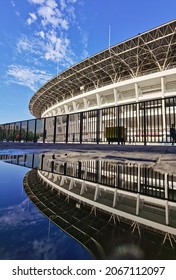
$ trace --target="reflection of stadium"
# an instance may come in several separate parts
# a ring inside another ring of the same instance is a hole
[[[37,91],[30,101],[29,107],[32,114],[39,119],[9,124],[1,126],[1,138],[11,141],[70,142],[86,142],[107,143],[112,141],[118,143],[122,142],[149,143],[156,143],[171,142],[170,131],[171,124],[176,124],[176,61],[176,20],[140,34],[134,37],[86,59],[64,71],[49,81]],[[125,136],[120,134],[119,127],[126,132]],[[112,128],[108,137],[106,134],[106,128]]]
[[[168,237],[171,246],[175,247],[176,223],[176,218],[175,214],[176,204],[176,177],[168,174],[163,174],[154,170],[152,166],[140,163],[118,161],[103,159],[96,160],[92,159],[78,161],[75,152],[68,157],[64,157],[59,154],[46,153],[41,155],[37,154],[30,154],[14,156],[4,156],[3,158],[14,164],[17,164],[35,169],[29,172],[25,178],[24,183],[25,190],[30,198],[41,211],[62,228],[82,243],[92,251],[94,255],[99,257],[102,252],[107,256],[109,248],[105,246],[118,236],[119,225],[124,226],[130,231],[137,231],[139,235],[144,237],[152,232],[152,239],[157,236],[157,243],[165,243]]]

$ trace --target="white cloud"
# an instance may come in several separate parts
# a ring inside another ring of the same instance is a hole
[[[65,0],[60,0],[61,10],[63,10],[67,7],[66,2]]]
[[[66,38],[57,37],[57,36],[56,32],[52,30],[51,32],[47,33],[47,36],[48,42],[45,47],[45,58],[46,60],[59,61],[64,60],[68,61],[69,53],[69,49],[70,41]]]
[[[70,3],[76,3],[78,1],[76,0],[67,0],[69,4]]]
[[[43,71],[36,69],[30,69],[29,67],[18,65],[10,65],[8,70],[7,73],[10,79],[9,78],[9,83],[13,83],[28,87],[33,91],[36,91],[37,87],[42,84],[48,81],[51,77],[52,76],[44,71]]]
[[[11,3],[12,6],[15,7],[15,2],[12,0]]]
[[[27,20],[27,24],[30,25],[37,20],[37,16],[33,13],[29,13],[29,17],[30,16]]]
[[[62,28],[62,29],[67,30],[69,29],[69,24],[67,20],[65,19],[60,19],[59,22]]]
[[[61,11],[67,7],[66,4],[65,0],[62,0],[60,4],[60,8],[59,10],[58,5],[55,0],[47,0],[43,5],[43,1],[37,11],[38,16],[41,18],[41,22],[44,27],[48,25],[50,25],[55,29],[60,27],[60,28],[64,30],[68,30],[69,28],[69,23],[66,14],[69,14],[72,18],[73,16],[73,9],[72,9],[68,7],[68,12],[64,14]],[[30,25],[37,19],[37,17],[34,13],[30,13],[29,16],[29,18],[27,20],[27,24]]]
[[[44,31],[41,31],[38,33],[42,39],[45,39],[45,35]]]
[[[53,9],[57,7],[58,6],[55,0],[47,0],[46,3],[46,5],[52,8]]]
[[[46,1],[44,0],[29,0],[30,3],[37,4],[42,4]]]
[[[18,52],[22,53],[20,52],[24,51],[32,49],[31,48],[31,44],[30,40],[26,37],[24,37],[20,39],[17,43],[17,48]]]
[[[42,19],[42,23],[44,26],[50,24],[56,27],[57,25],[58,27],[59,21],[59,17],[60,19],[62,15],[61,14],[59,10],[57,9],[55,9],[55,10],[48,6],[43,6],[39,8],[38,13],[40,17],[41,15]]]
[[[87,43],[86,42],[86,36],[79,30],[79,26],[76,21],[76,11],[75,6],[76,0],[26,0],[32,4],[33,10],[30,11],[26,22],[28,26],[32,25],[37,20],[37,24],[32,28],[30,28],[30,37],[23,35],[21,39],[17,43],[17,49],[18,53],[24,53],[24,56],[20,57],[21,61],[20,63],[24,64],[25,59],[25,64],[29,63],[30,66],[32,63],[38,67],[45,61],[53,63],[59,63],[60,67],[67,66],[74,63],[75,55],[71,47],[71,41],[69,36],[70,28],[71,26],[75,26],[79,31],[83,42],[82,43],[84,46],[84,54],[88,54],[86,52]],[[29,82],[29,87],[33,87],[33,85],[31,86]]]
[[[25,52],[26,55],[29,52],[36,55],[40,55],[41,53],[41,42],[38,42],[38,40],[34,38],[32,39],[29,38],[29,40],[24,34],[21,39],[20,38],[18,42],[17,43],[17,51],[20,53]]]

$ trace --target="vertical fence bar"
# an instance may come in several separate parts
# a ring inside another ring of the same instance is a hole
[[[21,142],[21,134],[22,126],[22,122],[20,122],[19,137],[19,142]]]
[[[143,103],[144,105],[144,109],[143,107],[144,112],[143,121],[143,125],[144,127],[143,126],[144,140],[144,145],[146,145],[146,107],[145,109],[146,105],[145,107],[145,102]]]
[[[34,131],[33,142],[36,143],[37,141],[36,133],[37,123],[37,119],[33,120],[35,121],[34,127]]]
[[[43,128],[43,143],[45,143],[46,135],[46,118],[43,118],[43,123],[44,121]]]
[[[97,116],[96,129],[96,143],[99,144],[100,138],[100,110],[99,109],[95,112],[97,112]]]
[[[68,143],[68,139],[69,127],[69,115],[67,115],[66,118],[66,141],[65,139],[66,143]]]
[[[82,138],[83,134],[82,136],[83,132],[83,112],[80,112],[80,145],[82,142]]]
[[[57,123],[56,122],[57,118],[58,117],[54,116],[54,125],[53,138],[53,143],[57,142],[56,141],[56,127]]]

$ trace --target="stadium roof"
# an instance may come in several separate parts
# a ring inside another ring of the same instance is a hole
[[[56,76],[41,87],[34,95],[31,99],[29,104],[29,108],[32,114],[37,117],[41,117],[42,113],[51,106],[81,93],[83,87],[85,92],[95,88],[127,79],[132,78],[154,72],[157,72],[176,67],[176,20],[172,21],[143,33],[139,33],[138,35],[123,42],[113,46],[88,58],[81,62],[70,67]]]

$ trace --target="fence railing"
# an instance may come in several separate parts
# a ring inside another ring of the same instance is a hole
[[[139,143],[145,145],[149,143],[170,143],[175,142],[176,110],[176,97],[169,97],[165,98],[127,104],[111,107],[76,113],[43,118],[26,120],[4,124],[0,124],[0,141],[19,142],[66,143],[112,143],[123,144],[127,143],[132,144]],[[171,133],[171,127],[173,128]]]
[[[56,158],[55,154],[26,154],[24,155],[6,155],[0,156],[0,159],[4,160],[10,163],[31,168],[36,168],[40,170],[56,174],[67,176],[71,178],[78,178],[78,179],[103,185],[130,193],[141,194],[141,195],[169,201],[176,202],[176,176],[158,172],[154,170],[152,166],[148,166],[135,163],[127,163],[103,160],[99,160],[75,161],[72,162],[68,161],[63,162]]]

